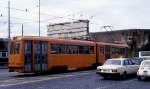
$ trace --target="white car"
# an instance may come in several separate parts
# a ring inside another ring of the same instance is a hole
[[[142,61],[142,62],[139,69],[137,73],[137,76],[138,80],[142,80],[148,77],[150,77],[150,60],[146,60]]]
[[[127,75],[128,74],[136,74],[138,70],[139,67],[140,66],[132,62],[132,59],[128,58],[115,58],[113,59],[108,59],[102,66],[98,66],[97,68],[97,72],[95,73],[99,74],[105,78],[109,77],[110,75],[110,77],[115,76],[115,77],[122,76],[124,79]]]

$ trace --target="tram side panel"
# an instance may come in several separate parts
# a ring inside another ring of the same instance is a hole
[[[96,64],[96,57],[95,50],[94,46],[83,46],[81,47],[73,45],[59,45],[61,44],[54,45],[52,44],[50,48],[51,49],[50,51],[49,66],[51,70],[51,68],[66,67],[68,69],[75,69],[87,67],[91,67],[95,62]],[[83,47],[85,47],[85,49],[83,50],[78,49]],[[92,52],[90,52],[90,50],[94,51]],[[94,47],[92,48],[90,49],[90,47]],[[87,51],[86,49],[87,47]]]

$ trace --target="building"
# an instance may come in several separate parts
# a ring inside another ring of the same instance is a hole
[[[70,39],[75,38],[81,38],[85,37],[86,39],[86,37],[89,33],[89,20],[77,20],[79,21],[69,22],[59,23],[53,24],[49,24],[47,27],[48,31],[47,29],[47,35],[52,38],[59,38],[68,39],[72,38]]]
[[[0,66],[2,66],[7,65],[8,61],[8,45],[9,39],[5,38],[0,38]]]
[[[122,30],[108,31],[104,32],[100,32],[90,33],[91,37],[95,39],[95,41],[98,41],[111,43],[128,44],[129,46],[129,48],[135,52],[141,50],[150,50],[150,47],[148,46],[150,43],[150,29],[124,29]]]

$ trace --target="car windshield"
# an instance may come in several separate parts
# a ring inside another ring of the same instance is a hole
[[[142,64],[142,66],[150,66],[150,61],[144,61]]]
[[[108,60],[103,64],[106,65],[121,65],[121,61],[119,60]]]

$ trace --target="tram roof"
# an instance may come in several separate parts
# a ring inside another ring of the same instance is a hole
[[[66,39],[62,39],[52,38],[41,36],[42,37],[36,36],[22,36],[24,37],[20,36],[16,36],[18,37],[14,37],[13,39],[22,40],[36,40],[49,41],[52,43],[65,44],[74,44],[72,45],[76,44],[77,46],[77,44],[90,45],[95,45],[95,42],[82,40],[78,40]]]
[[[101,42],[97,42],[98,45],[108,45],[115,46],[124,47],[128,47],[128,45],[126,44],[122,44],[110,43]]]

